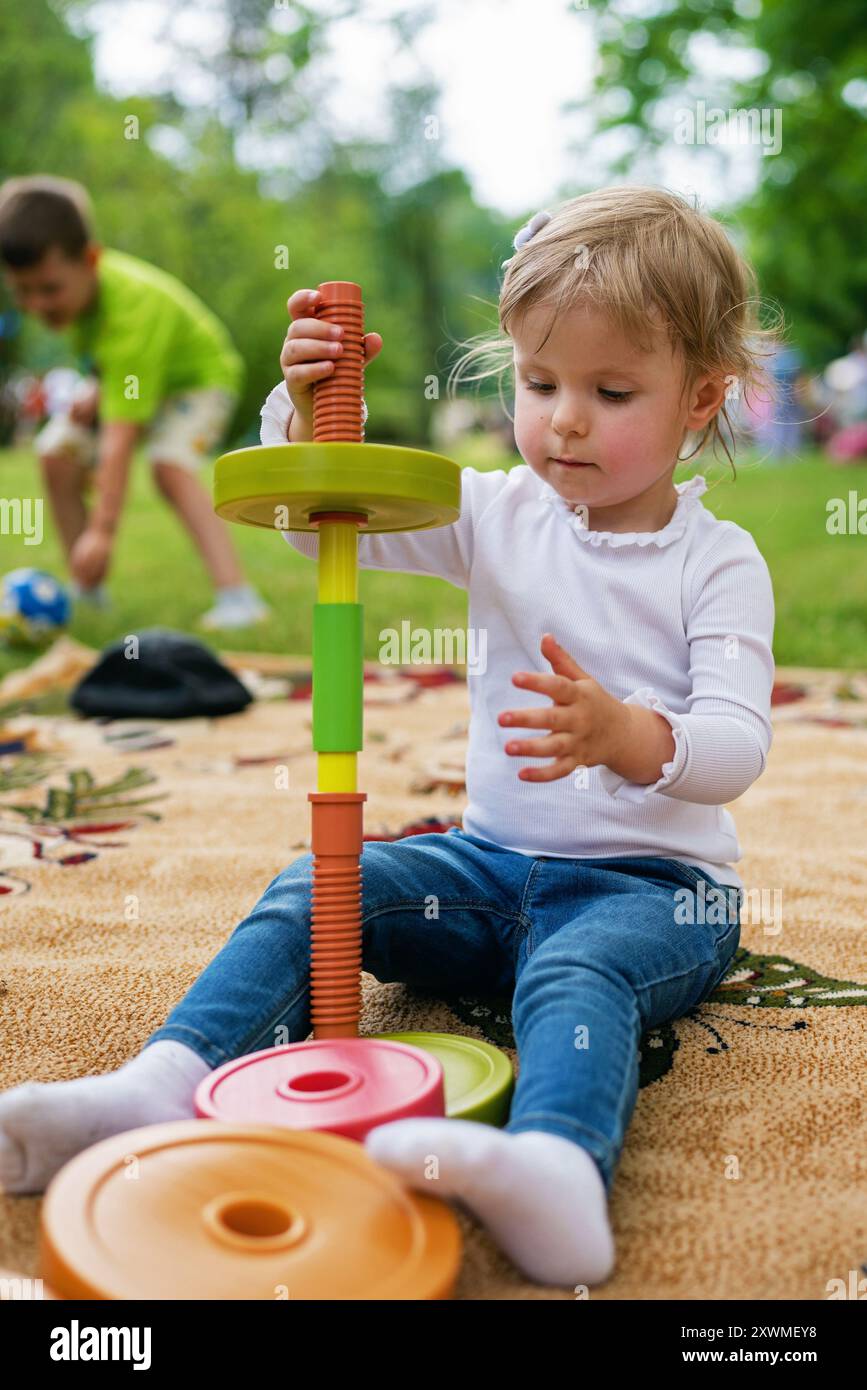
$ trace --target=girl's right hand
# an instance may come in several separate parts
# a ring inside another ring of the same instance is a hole
[[[280,363],[289,396],[296,411],[290,421],[290,437],[295,443],[313,438],[313,388],[317,382],[327,379],[335,369],[335,363],[342,353],[342,328],[310,315],[322,298],[318,290],[300,289],[288,299],[287,308],[292,320],[281,351]],[[382,349],[382,337],[376,333],[367,333],[364,337],[365,367]]]

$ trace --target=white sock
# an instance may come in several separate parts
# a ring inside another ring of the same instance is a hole
[[[608,1220],[605,1186],[597,1166],[590,1153],[566,1138],[541,1131],[507,1132],[479,1122],[432,1118],[415,1118],[391,1122],[371,1130],[364,1141],[370,1156],[428,1195],[457,1198],[478,1218],[509,1257],[530,1279],[546,1285],[594,1285],[607,1279],[614,1265],[614,1244]],[[438,1176],[428,1178],[434,1158],[437,1162]]]
[[[236,586],[224,586],[218,587],[215,591],[218,598],[222,600],[242,601],[249,600],[258,599],[258,593],[250,583],[243,583]]]
[[[85,588],[73,580],[69,586],[71,596],[74,600],[87,602],[98,606],[105,605],[109,602],[108,591],[103,583],[90,588]]]
[[[0,1188],[11,1194],[41,1192],[58,1169],[77,1153],[107,1137],[148,1124],[195,1117],[194,1093],[198,1083],[213,1069],[190,1048],[173,1040],[156,1040],[117,1071],[68,1081],[24,1084],[0,1094]]]

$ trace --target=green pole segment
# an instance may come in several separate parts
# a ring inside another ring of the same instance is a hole
[[[363,605],[359,603],[317,603],[313,613],[313,746],[316,752],[349,752],[361,750],[363,745]]]

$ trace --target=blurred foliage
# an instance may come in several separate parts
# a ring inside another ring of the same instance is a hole
[[[324,19],[302,5],[288,6],[296,26],[282,37],[273,30],[275,7],[264,0],[224,0],[233,42],[222,54],[219,77],[225,100],[219,112],[181,106],[172,89],[145,97],[114,98],[94,85],[89,40],[69,30],[50,0],[31,0],[26,10],[0,10],[0,122],[4,131],[0,176],[45,171],[77,179],[88,186],[96,206],[99,239],[169,270],[202,297],[227,324],[248,366],[245,392],[236,419],[235,440],[258,438],[258,413],[264,396],[280,378],[278,358],[287,327],[286,300],[295,289],[335,278],[355,280],[364,286],[367,329],[382,333],[385,351],[371,370],[366,396],[377,423],[377,439],[430,443],[430,377],[442,399],[452,343],[482,328],[472,292],[496,302],[496,248],[510,246],[511,223],[476,206],[464,172],[440,166],[436,139],[425,139],[424,123],[437,97],[430,85],[394,91],[391,130],[381,141],[338,142],[321,129],[316,143],[320,165],[303,180],[243,166],[237,146],[253,122],[263,139],[280,123],[283,135],[307,117],[306,66],[321,48]],[[22,339],[28,360],[41,368],[57,357],[59,338],[29,321]],[[276,55],[289,64],[289,75],[269,82],[261,76]],[[66,4],[66,14],[79,20],[88,6]],[[176,61],[201,62],[201,57],[183,48]],[[132,115],[139,119],[139,138],[127,139]],[[410,166],[417,177],[412,187],[399,187]],[[173,138],[171,157],[164,151],[167,131]]]
[[[378,439],[430,444],[431,398],[442,397],[456,343],[495,324],[500,262],[509,252],[517,220],[477,205],[465,172],[444,162],[436,126],[439,95],[414,47],[438,6],[417,0],[388,15],[354,0],[324,6],[288,0],[215,0],[207,7],[209,44],[193,42],[188,6],[165,7],[156,38],[166,55],[162,78],[147,95],[117,97],[95,85],[89,25],[106,24],[106,8],[86,0],[29,0],[26,6],[0,8],[0,175],[45,171],[80,179],[94,196],[100,239],[176,273],[225,320],[247,364],[246,389],[236,418],[235,441],[257,439],[260,402],[279,378],[278,355],[287,326],[285,301],[295,289],[337,277],[363,284],[368,328],[383,333],[384,352],[370,370],[366,392]],[[859,232],[867,136],[866,38],[861,0],[837,0],[823,8],[798,0],[617,0],[597,9],[563,1],[580,25],[594,25],[599,51],[595,89],[588,106],[603,151],[606,130],[629,140],[631,153],[606,165],[606,181],[635,173],[638,150],[672,143],[671,102],[782,108],[783,152],[759,160],[761,181],[745,207],[726,210],[759,273],[762,294],[781,301],[792,333],[814,366],[841,352],[867,321],[867,248]],[[377,139],[347,139],[329,128],[325,93],[335,77],[327,61],[330,25],[354,15],[390,28],[403,64],[372,77],[386,94],[387,128]],[[708,73],[708,43],[744,53],[756,75],[748,81]],[[57,352],[58,339],[29,322],[18,346],[42,368]],[[587,144],[563,172],[563,195],[587,188]],[[109,22],[123,30],[125,0],[112,0]],[[139,138],[128,139],[130,116],[139,118]]]
[[[588,113],[597,132],[614,131],[628,140],[629,152],[611,163],[612,172],[627,174],[640,154],[673,143],[673,110],[704,101],[708,109],[780,111],[783,143],[779,153],[760,156],[759,188],[737,215],[745,250],[757,269],[762,295],[777,300],[785,310],[790,334],[813,367],[821,367],[867,327],[867,244],[862,234],[864,177],[867,169],[867,27],[863,0],[835,0],[817,5],[811,0],[676,0],[611,0],[602,9],[590,8],[600,48],[594,90],[587,103],[573,103],[571,109]],[[737,81],[726,74],[737,65],[753,74]],[[709,144],[703,155],[726,158]]]

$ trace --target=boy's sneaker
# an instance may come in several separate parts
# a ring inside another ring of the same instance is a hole
[[[239,628],[245,628],[262,622],[270,617],[270,610],[250,584],[241,586],[224,588],[217,591],[217,601],[213,608],[198,619],[198,626],[209,630]]]
[[[76,580],[69,583],[69,591],[73,602],[78,603],[101,610],[108,610],[111,606],[111,600],[105,586],[101,584],[90,588],[83,588]]]

